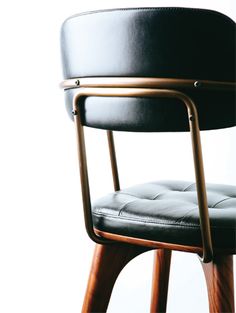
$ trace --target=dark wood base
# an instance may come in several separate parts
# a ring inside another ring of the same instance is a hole
[[[98,313],[106,312],[114,284],[121,270],[125,267],[127,263],[140,254],[153,249],[153,247],[147,247],[125,243],[115,243],[107,245],[101,245],[97,244],[95,250],[86,293],[85,295],[82,313]],[[202,263],[203,268],[207,284],[208,292],[210,313],[234,313],[234,295],[233,272],[233,255],[216,255],[211,263]],[[150,313],[162,313],[166,312],[169,276],[171,257],[171,250],[165,249],[155,249],[152,289],[152,295]]]
[[[110,298],[114,284],[119,274],[126,264],[138,255],[151,249],[149,248],[126,244],[115,243],[110,245],[96,245],[89,279],[86,293],[83,306],[82,313],[93,313],[97,312],[101,313],[106,311]]]
[[[152,290],[151,305],[150,312],[153,313],[162,313],[166,312],[167,297],[168,291],[169,277],[171,258],[171,250],[161,249],[155,251],[154,258],[153,277],[152,286]]]
[[[207,285],[209,302],[209,307],[210,313],[234,313],[234,289],[233,266],[233,255],[219,255],[215,256],[213,262],[207,263],[206,264],[202,263]]]

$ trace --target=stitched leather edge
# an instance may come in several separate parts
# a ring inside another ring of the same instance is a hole
[[[138,223],[149,223],[153,224],[160,225],[172,226],[181,228],[183,227],[196,228],[200,228],[200,223],[199,225],[189,224],[180,224],[162,223],[158,222],[158,223],[154,220],[150,219],[144,220],[131,218],[129,217],[123,217],[119,215],[115,217],[113,215],[107,214],[103,214],[102,212],[96,213],[98,212],[93,212],[93,215],[97,216],[101,216],[111,218],[117,220],[117,219],[134,221]],[[211,225],[211,228],[220,229],[231,229],[236,231],[236,227],[234,228],[230,227],[218,226]]]

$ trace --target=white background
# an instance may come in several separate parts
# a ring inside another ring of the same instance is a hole
[[[0,142],[1,207],[0,220],[0,313],[35,312],[46,313],[79,312],[81,307],[90,265],[94,244],[87,238],[83,224],[75,139],[73,123],[69,120],[64,109],[63,94],[58,85],[62,79],[59,44],[60,26],[64,19],[73,14],[84,11],[104,8],[150,6],[187,6],[215,9],[236,19],[236,3],[232,0],[210,0],[186,1],[182,0],[150,1],[133,0],[119,1],[50,1],[8,0],[0,9],[0,53],[1,85]],[[122,187],[135,183],[165,178],[194,180],[189,134],[116,134]],[[170,281],[168,312],[192,312],[208,312],[206,290],[200,264],[196,256],[184,253],[174,253]],[[109,313],[128,312],[148,312],[150,296],[152,261],[152,253],[148,253],[130,263],[120,276],[115,287],[109,309]],[[236,184],[236,168],[234,162],[236,155],[235,145],[236,131],[231,129],[203,133],[203,147],[207,181]],[[93,196],[98,196],[112,190],[107,151],[104,131],[88,130],[87,134]],[[145,160],[144,166],[139,165]]]

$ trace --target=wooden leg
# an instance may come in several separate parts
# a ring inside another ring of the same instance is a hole
[[[153,313],[157,313],[166,312],[167,297],[168,291],[169,275],[171,259],[171,250],[161,249],[155,251],[154,260],[153,276],[152,291],[151,308],[150,312]]]
[[[139,246],[124,244],[98,245],[97,243],[95,250],[91,269],[86,292],[82,309],[82,313],[97,313],[106,312],[107,307],[109,303],[110,298],[114,284],[119,274],[128,262],[134,258],[138,255],[146,251],[150,250],[150,248],[146,248]]]
[[[207,284],[209,303],[209,307],[210,313],[234,313],[234,293],[233,270],[233,256],[231,255],[225,256],[227,255],[221,255],[215,256],[213,261],[209,263],[202,263],[203,268]]]

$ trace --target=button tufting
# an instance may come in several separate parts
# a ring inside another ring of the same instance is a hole
[[[198,202],[197,200],[196,185],[192,183],[180,181],[159,181],[135,186],[110,194],[95,202],[93,208],[93,219],[96,228],[104,231],[116,233],[139,238],[189,245],[201,246],[201,238],[199,222]],[[213,245],[217,243],[217,247],[230,248],[236,248],[236,197],[227,196],[236,194],[236,187],[232,186],[213,184],[207,184],[207,194],[212,233]]]

